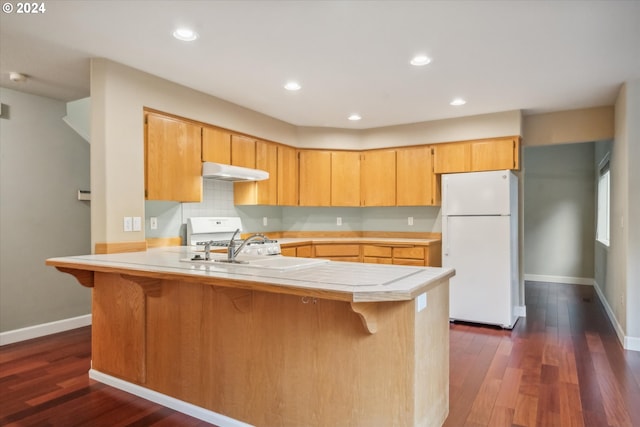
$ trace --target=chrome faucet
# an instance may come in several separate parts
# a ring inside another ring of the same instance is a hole
[[[235,245],[235,239],[236,235],[240,232],[240,229],[237,229],[230,240],[227,249],[227,262],[232,263],[237,263],[236,257],[242,250],[247,244],[254,240],[260,239],[266,242],[271,241],[263,234],[259,233],[253,234],[248,237],[236,248]]]

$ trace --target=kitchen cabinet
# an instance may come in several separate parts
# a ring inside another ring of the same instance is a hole
[[[309,258],[313,257],[312,245],[301,245],[299,246],[290,246],[281,248],[281,253],[283,256],[300,257]]]
[[[472,171],[484,171],[508,169],[519,169],[519,137],[508,137],[489,140],[471,142],[471,165]]]
[[[360,159],[361,155],[359,152],[341,151],[335,151],[331,153],[331,206],[360,206]]]
[[[441,242],[433,242],[427,246],[404,244],[398,244],[392,243],[387,245],[373,244],[363,244],[362,251],[363,262],[368,263],[393,264],[398,265],[427,266],[441,266]]]
[[[299,160],[299,206],[331,206],[331,152],[320,150],[301,150],[298,152]]]
[[[226,164],[231,164],[231,133],[225,130],[213,127],[205,126],[202,129],[202,161],[212,162]]]
[[[231,164],[237,166],[255,169],[256,167],[256,140],[252,138],[240,135],[232,134],[231,137]]]
[[[277,205],[284,206],[294,206],[298,204],[298,160],[297,151],[295,148],[283,145],[277,145]]]
[[[269,178],[265,180],[254,182],[238,182],[234,183],[234,203],[237,205],[277,205],[277,145],[273,143],[262,141],[255,141],[255,168],[269,172]]]
[[[334,261],[361,262],[360,251],[360,244],[314,244],[313,248],[314,250],[314,257],[328,259]]]
[[[435,174],[483,171],[507,169],[520,169],[520,140],[518,136],[470,141],[438,144],[434,145],[434,170]]]
[[[145,138],[144,142],[145,158],[145,200],[162,200],[184,202],[201,202],[202,196],[201,157],[202,159],[201,126],[191,122],[155,113],[147,112],[145,118]]]
[[[396,206],[396,150],[373,150],[362,153],[361,162],[361,206]]]
[[[467,172],[471,171],[471,145],[467,142],[460,143],[447,143],[434,145],[434,172],[437,174],[448,173]]]
[[[429,146],[417,146],[398,149],[396,152],[396,158],[397,164],[396,169],[397,189],[396,202],[397,206],[413,206],[436,205],[440,204],[440,192],[439,177],[435,175],[433,165],[433,157],[432,153],[433,149]]]

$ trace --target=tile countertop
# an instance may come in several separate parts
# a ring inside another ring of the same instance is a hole
[[[282,246],[310,244],[372,244],[387,245],[391,246],[396,245],[405,245],[428,246],[436,243],[440,243],[442,239],[429,239],[407,238],[390,238],[368,237],[303,237],[299,238],[275,238]]]
[[[410,300],[454,276],[455,271],[449,268],[404,266],[327,261],[301,267],[281,269],[242,265],[232,265],[215,262],[187,262],[194,252],[189,246],[155,248],[142,252],[84,255],[48,259],[45,264],[62,269],[118,273],[130,276],[206,283],[216,286],[231,287],[354,302],[370,302]],[[282,239],[288,241],[316,241],[320,239]],[[212,254],[212,258],[219,260],[227,256],[223,254]],[[363,239],[344,239],[348,241],[363,241]],[[394,242],[407,239],[389,239]]]

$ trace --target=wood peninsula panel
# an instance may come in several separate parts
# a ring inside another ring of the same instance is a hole
[[[364,328],[361,319],[348,302],[302,298],[290,295],[251,291],[246,312],[239,311],[228,296],[213,286],[168,281],[163,283],[161,297],[149,299],[147,310],[147,387],[257,426],[441,426],[448,413],[448,286],[438,286],[427,293],[428,307],[418,313],[414,301],[376,303],[374,318],[367,317],[369,328],[374,328],[374,335]]]
[[[92,368],[104,373],[138,384],[145,384],[146,380],[146,299],[143,288],[133,282],[123,279],[120,274],[95,272],[92,299]]]

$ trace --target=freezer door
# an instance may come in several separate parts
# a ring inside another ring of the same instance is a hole
[[[451,267],[455,269],[455,276],[450,279],[450,319],[497,325],[509,328],[513,326],[511,275],[512,267],[510,221],[510,217],[492,216],[480,217],[443,217],[443,267]]]
[[[512,186],[517,185],[517,179],[511,171],[497,171],[451,174],[442,175],[442,209],[443,215],[509,215],[514,202],[512,199],[515,193]]]

